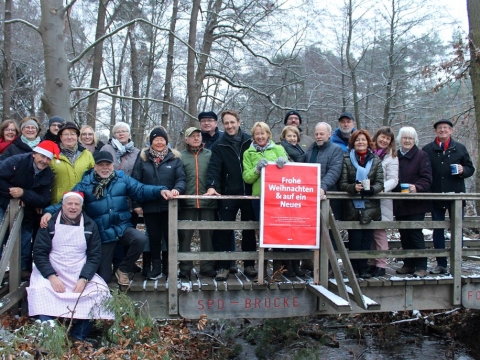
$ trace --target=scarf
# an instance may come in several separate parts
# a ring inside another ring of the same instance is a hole
[[[62,210],[61,215],[61,219],[65,225],[67,225],[78,226],[80,222],[82,215],[82,213],[79,214],[75,219],[71,219],[66,216]]]
[[[446,151],[448,149],[451,139],[451,137],[450,137],[443,143],[440,141],[438,137],[435,140],[435,141],[440,148],[444,151]]]
[[[23,135],[21,135],[21,138],[22,142],[23,142],[33,149],[34,148],[40,143],[41,139],[41,138],[37,136],[34,140],[29,140]]]
[[[358,162],[356,157],[356,153],[354,149],[352,149],[349,154],[352,164],[356,169],[356,180],[359,181],[368,179],[368,174],[372,166],[373,162],[373,158],[370,159],[365,165],[365,167],[362,167]],[[367,202],[363,199],[358,199],[360,200],[354,199],[356,200],[352,200],[354,205],[356,209],[364,209],[365,207],[365,202]],[[365,154],[364,157],[365,159]]]
[[[73,150],[67,148],[62,144],[64,143],[60,143],[61,154],[62,154],[68,158],[68,159],[71,163],[73,165],[76,159],[77,155],[78,143],[76,143]]]
[[[100,176],[95,172],[94,175],[95,180],[98,181],[98,184],[94,186],[93,193],[93,194],[97,200],[103,197],[104,195],[104,191],[110,183],[115,177],[116,175],[115,171],[112,171],[108,178],[103,178]]]
[[[315,142],[314,141],[312,149],[312,153],[309,160],[308,158],[308,162],[310,163],[317,163],[317,158],[320,148],[320,146]]]
[[[253,143],[251,144],[253,148],[255,148],[257,152],[261,152],[262,153],[268,148],[270,144],[269,141],[264,145],[266,146],[261,146],[255,142],[251,142]]]
[[[119,140],[112,138],[114,139],[111,139],[110,143],[112,146],[117,152],[117,160],[120,165],[121,163],[121,157],[125,155],[127,153],[131,153],[135,148],[135,147],[134,143],[130,140],[126,145],[122,145]]]
[[[296,162],[303,162],[302,157],[305,153],[305,152],[298,144],[294,145],[291,144],[285,140],[282,140],[281,143],[287,153],[290,160]]]
[[[240,152],[242,138],[243,132],[240,127],[237,135],[233,136],[232,136],[225,132],[224,134],[224,138],[235,150],[238,155]]]
[[[165,147],[164,150],[160,151],[156,151],[151,146],[149,149],[149,153],[151,156],[154,163],[157,168],[162,160],[163,161],[166,156],[168,153],[168,147]]]
[[[82,146],[92,153],[93,154],[94,154],[96,149],[95,144],[88,145],[86,144],[82,144]]]
[[[379,148],[372,151],[377,155],[377,157],[378,155],[381,160],[383,160],[386,155],[386,150],[381,148]]]
[[[5,139],[0,138],[0,154],[1,154],[5,151],[8,146],[12,144],[12,142],[16,140],[17,137],[16,137],[11,141],[5,141]]]

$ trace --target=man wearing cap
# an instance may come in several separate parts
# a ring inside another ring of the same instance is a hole
[[[65,119],[59,116],[53,116],[53,117],[49,119],[49,127],[43,138],[43,140],[50,140],[59,143],[60,141],[58,134],[58,133],[60,129],[65,123]]]
[[[98,227],[102,243],[102,260],[97,273],[108,283],[112,274],[112,260],[117,242],[125,246],[129,246],[128,251],[115,273],[120,285],[129,285],[130,281],[128,273],[133,272],[135,263],[144,249],[147,240],[147,236],[133,227],[130,221],[131,216],[127,197],[140,202],[157,199],[163,196],[166,200],[172,197],[171,193],[165,186],[157,186],[145,185],[119,171],[114,170],[113,157],[109,152],[101,151],[95,155],[95,165],[93,170],[86,172],[83,178],[72,190],[84,192],[84,205],[86,214],[94,220]],[[47,227],[52,215],[60,209],[63,204],[59,203],[45,208],[40,224],[42,228]]]
[[[93,325],[92,319],[113,319],[113,314],[102,308],[102,304],[110,295],[109,288],[102,278],[95,274],[102,259],[102,249],[100,235],[96,223],[82,211],[84,193],[72,192],[64,193],[61,210],[53,215],[46,228],[40,230],[35,240],[33,255],[35,264],[27,290],[28,296],[28,308],[30,316],[37,316],[39,320],[45,321],[60,317],[75,319],[69,335],[75,340],[84,341]]]
[[[207,190],[207,174],[208,166],[211,156],[211,151],[205,148],[206,144],[202,142],[202,133],[200,128],[190,127],[185,132],[185,139],[186,147],[181,153],[181,157],[186,175],[187,185],[185,195],[203,195]],[[193,220],[214,221],[217,205],[216,200],[198,199],[185,199],[180,202],[179,220]],[[179,251],[184,252],[189,252],[191,241],[193,234],[193,230],[178,230],[179,247]],[[205,252],[209,252],[213,251],[212,240],[212,230],[200,230],[200,251]],[[216,275],[214,268],[214,261],[205,260],[200,262],[200,274],[212,277]],[[180,277],[188,277],[193,267],[192,261],[180,261]]]
[[[223,136],[224,132],[218,129],[218,119],[216,113],[212,111],[208,111],[202,112],[198,115],[198,120],[199,120],[202,138],[202,141],[205,145],[205,149],[211,149],[212,145],[217,141]]]
[[[297,127],[300,133],[300,138],[298,144],[305,152],[314,142],[314,140],[311,136],[305,135],[300,127],[302,120],[300,113],[296,110],[291,110],[286,113],[286,114],[284,118],[284,125],[288,126],[286,125]]]
[[[355,126],[355,120],[352,114],[348,112],[344,112],[338,117],[339,126],[333,133],[331,137],[331,141],[335,144],[339,145],[342,149],[347,154],[348,148],[349,139],[352,133],[356,131]]]
[[[240,127],[240,114],[234,110],[227,110],[222,112],[221,117],[225,132],[222,138],[214,143],[207,173],[207,191],[205,195],[252,195],[252,185],[243,182],[243,154],[249,148],[252,141],[251,136],[243,131]],[[239,209],[242,221],[255,221],[253,209],[251,200],[229,199],[223,199],[218,202],[218,213],[221,221],[235,221]],[[236,266],[232,267],[230,261],[216,261],[217,273],[216,278],[219,282],[226,280],[231,272],[236,272]],[[242,230],[242,251],[256,251],[256,246],[255,230]],[[216,246],[217,251],[231,251],[231,230],[220,230]],[[253,260],[245,260],[244,265],[244,273],[249,276],[255,276],[257,272]]]
[[[446,193],[450,192],[459,193],[466,193],[465,179],[473,175],[475,171],[471,158],[465,146],[452,138],[453,128],[453,124],[450,120],[442,119],[434,123],[434,130],[436,137],[432,142],[424,146],[423,149],[428,155],[431,161],[433,181],[431,187],[431,191],[435,193]],[[432,220],[443,221],[445,220],[446,209],[450,209],[450,201],[433,201],[432,216]],[[445,244],[444,229],[433,229],[433,241],[435,249],[445,249]],[[447,272],[447,257],[437,257],[437,266],[433,269],[429,271],[433,274],[442,274]],[[457,165],[458,171],[452,172],[451,165]]]
[[[32,153],[14,155],[4,160],[0,169],[0,222],[3,217],[4,213],[8,206],[11,199],[16,199],[20,200],[24,207],[24,218],[22,222],[21,235],[21,259],[22,279],[28,280],[32,266],[31,251],[31,238],[36,226],[38,228],[38,215],[36,209],[42,209],[50,204],[50,192],[54,177],[53,173],[49,165],[54,155],[58,158],[60,150],[54,142],[46,140],[42,142],[34,148]]]

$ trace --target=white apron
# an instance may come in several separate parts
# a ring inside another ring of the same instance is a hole
[[[111,296],[107,284],[99,275],[95,274],[92,280],[88,282],[82,294],[74,293],[73,289],[79,278],[80,273],[87,259],[86,253],[87,247],[84,231],[83,215],[79,226],[73,226],[60,224],[61,213],[59,213],[55,225],[55,233],[52,240],[52,247],[49,257],[50,263],[64,284],[66,289],[64,293],[55,292],[49,280],[43,277],[34,264],[30,280],[30,286],[27,287],[29,312],[29,316],[42,315],[71,318],[73,309],[75,309],[74,319],[112,319],[113,315],[102,309],[102,302]]]

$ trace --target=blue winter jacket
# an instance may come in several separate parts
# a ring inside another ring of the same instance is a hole
[[[342,149],[344,153],[347,153],[348,151],[348,146],[349,138],[345,138],[341,136],[340,128],[338,128],[332,133],[331,140],[334,144],[335,144],[339,145]],[[356,127],[352,129],[352,134],[356,131]]]
[[[154,199],[161,198],[161,190],[167,190],[166,186],[160,186],[146,185],[136,180],[120,171],[115,170],[116,176],[110,183],[104,192],[104,196],[98,200],[93,194],[94,187],[99,183],[94,176],[94,170],[87,171],[83,178],[71,191],[80,191],[84,193],[84,210],[88,216],[94,220],[98,227],[101,239],[103,244],[118,241],[126,229],[133,226],[130,221],[131,216],[127,199],[129,196],[133,201],[143,202]],[[61,202],[47,207],[44,212],[53,214],[61,209]]]

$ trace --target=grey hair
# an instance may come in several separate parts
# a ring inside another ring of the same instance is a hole
[[[126,128],[130,134],[131,131],[129,130],[131,130],[130,125],[124,122],[119,122],[115,124],[112,130],[113,135],[119,128]]]
[[[328,131],[331,135],[332,131],[332,129],[331,125],[325,122],[318,122],[315,126],[315,128],[320,125],[324,125],[326,126]]]
[[[402,137],[405,135],[413,137],[415,142],[415,145],[418,145],[419,140],[418,135],[416,131],[413,127],[402,127],[399,131],[396,139],[399,144],[400,142]]]

